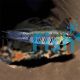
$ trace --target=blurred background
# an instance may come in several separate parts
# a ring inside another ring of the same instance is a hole
[[[52,18],[53,22],[56,24],[60,23],[65,17],[71,17],[75,18],[76,16],[80,16],[79,11],[80,13],[80,6],[79,8],[80,2],[79,4],[80,0],[75,1],[77,0],[1,0],[0,3],[0,30],[4,30],[13,29],[15,28],[15,26],[28,19],[33,17],[37,17],[41,19],[40,20],[48,18]],[[24,25],[23,23],[22,25]]]

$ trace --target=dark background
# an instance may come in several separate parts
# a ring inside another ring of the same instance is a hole
[[[15,25],[31,17],[37,17],[44,18],[51,14],[50,10],[55,7],[55,6],[52,1],[53,0],[4,0],[0,1],[0,16],[1,14],[0,23],[0,30],[4,30],[13,29]]]

